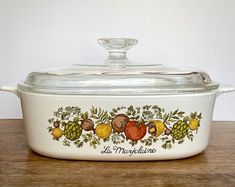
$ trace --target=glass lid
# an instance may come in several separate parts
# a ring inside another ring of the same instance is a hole
[[[205,72],[193,69],[178,67],[170,67],[159,64],[152,65],[142,64],[134,64],[128,60],[126,55],[127,51],[137,43],[137,39],[119,38],[104,38],[98,40],[98,43],[107,49],[109,53],[107,60],[102,64],[76,64],[68,68],[52,69],[43,71],[33,72],[28,75],[26,80],[23,84],[19,84],[19,89],[23,91],[27,91],[39,93],[58,94],[74,95],[78,94],[87,95],[151,95],[174,94],[196,93],[201,92],[207,92],[218,88],[218,84],[211,81],[209,75]]]

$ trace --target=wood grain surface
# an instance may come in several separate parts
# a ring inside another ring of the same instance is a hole
[[[137,186],[141,187],[150,186],[216,186],[224,187],[229,186],[235,186],[235,122],[213,122],[212,126],[212,130],[208,147],[202,154],[189,158],[180,160],[164,161],[138,162],[105,162],[83,161],[74,161],[54,159],[43,157],[31,151],[27,144],[22,120],[0,120],[0,186],[78,186],[131,186]]]

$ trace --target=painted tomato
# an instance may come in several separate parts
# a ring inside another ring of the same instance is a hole
[[[125,128],[125,134],[127,138],[133,141],[137,141],[141,139],[145,136],[146,132],[146,125],[143,123],[139,123],[136,121],[129,121]]]

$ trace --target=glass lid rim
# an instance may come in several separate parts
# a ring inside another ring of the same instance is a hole
[[[127,95],[125,96],[132,95],[175,95],[194,94],[211,92],[217,90],[220,86],[221,85],[217,82],[213,81],[209,84],[203,87],[194,87],[174,89],[169,88],[155,88],[151,87],[147,88],[142,87],[138,88],[130,88],[134,91],[132,92],[122,92],[125,91],[131,90],[126,88],[125,87],[121,89],[119,88],[120,93],[118,92],[119,93],[114,92],[114,91],[119,89],[116,88],[111,88],[107,94],[103,92],[103,89],[98,89],[94,87],[83,88],[73,87],[67,87],[67,89],[64,88],[66,87],[55,87],[51,88],[46,86],[45,87],[36,85],[29,85],[24,82],[19,83],[18,86],[19,89],[28,92],[47,94],[64,95],[84,95],[85,90],[87,90],[91,91],[86,94],[89,95]],[[97,92],[101,90],[102,93]],[[138,92],[135,94],[134,90]]]

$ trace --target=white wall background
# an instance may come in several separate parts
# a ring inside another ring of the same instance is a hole
[[[24,79],[29,72],[42,67],[59,66],[85,60],[104,60],[107,54],[104,49],[96,44],[97,37],[131,37],[139,39],[139,44],[129,52],[129,59],[136,61],[153,62],[194,67],[206,70],[217,81],[235,85],[235,0],[95,0],[0,0],[0,85],[15,84]],[[216,102],[213,120],[235,120],[235,93],[220,95]],[[21,118],[20,102],[13,94],[0,92],[0,118]]]

